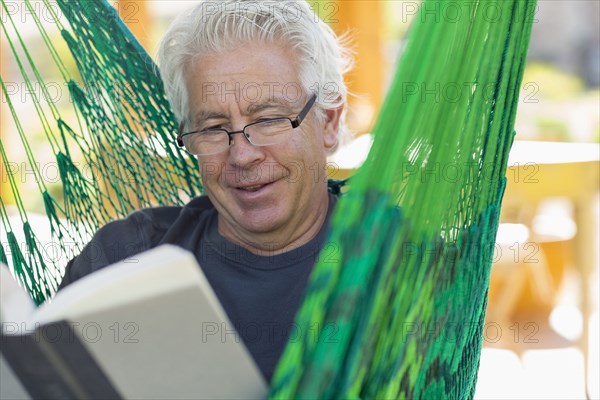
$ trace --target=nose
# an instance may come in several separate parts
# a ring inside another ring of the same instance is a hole
[[[242,168],[250,167],[261,162],[265,157],[264,148],[253,145],[241,130],[239,131],[230,132],[229,137],[230,142],[229,153],[229,160],[232,165]]]

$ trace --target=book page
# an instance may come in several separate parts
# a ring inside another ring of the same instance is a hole
[[[9,270],[7,265],[0,263],[0,321],[2,324],[2,332],[5,334],[20,334],[28,329],[25,324],[30,319],[36,308],[35,304],[27,292],[25,288],[21,287]]]
[[[264,398],[269,389],[262,375],[230,321],[192,254],[177,247],[166,245],[135,256],[136,263],[122,262],[105,268],[75,282],[58,293],[52,302],[41,307],[35,314],[35,321],[42,323],[66,319],[72,328],[69,332],[44,331],[44,324],[39,334],[51,341],[59,335],[76,334],[117,390],[126,398],[162,399],[166,398],[213,399],[249,399]]]
[[[212,291],[193,255],[189,252],[175,246],[164,245],[106,267],[86,276],[59,291],[51,301],[41,306],[33,316],[33,322],[46,323],[63,319],[69,319],[111,308],[130,301],[159,295],[168,292],[173,292],[192,285],[204,290]]]

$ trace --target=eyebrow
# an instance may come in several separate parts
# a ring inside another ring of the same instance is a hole
[[[283,107],[287,113],[292,111],[289,102],[279,98],[274,98],[263,102],[257,103],[251,103],[247,108],[243,114],[246,115],[251,115],[264,110],[277,107]],[[212,119],[226,119],[229,117],[227,115],[221,112],[215,111],[211,111],[199,110],[194,116],[194,122],[198,123],[199,122],[206,121]]]
[[[201,110],[194,115],[194,119],[193,122],[198,123],[204,121],[206,121],[212,119],[223,119],[227,118],[227,117],[224,113],[211,111],[207,111]]]

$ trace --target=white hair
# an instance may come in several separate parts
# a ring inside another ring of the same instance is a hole
[[[352,60],[350,52],[327,24],[321,20],[305,1],[271,1],[227,0],[212,1],[202,0],[198,5],[178,16],[172,23],[162,40],[158,50],[158,63],[167,96],[179,123],[189,124],[189,111],[188,96],[185,84],[185,73],[187,65],[199,55],[233,49],[249,42],[270,43],[281,43],[294,50],[300,73],[299,80],[305,95],[317,94],[316,108],[318,118],[324,119],[324,110],[337,108],[346,104],[348,92],[342,76],[351,68]],[[345,106],[340,121],[340,136],[344,136],[347,130],[345,120]]]

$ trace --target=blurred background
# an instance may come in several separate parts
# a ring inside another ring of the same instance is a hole
[[[599,398],[598,297],[598,246],[600,103],[600,0],[540,0],[535,16],[530,49],[522,87],[516,125],[516,141],[509,162],[507,189],[504,200],[491,280],[484,346],[476,397],[481,399],[568,398]],[[331,159],[333,176],[349,175],[365,159],[370,143],[369,132],[385,94],[395,63],[402,51],[408,29],[419,5],[418,1],[385,0],[312,1],[315,12],[339,33],[350,33],[352,46],[356,54],[356,65],[346,79],[352,93],[348,117],[353,136]],[[112,1],[119,14],[149,53],[155,54],[158,41],[175,15],[191,5],[192,1]],[[16,84],[6,89],[18,97],[15,107],[29,136],[32,149],[40,163],[53,159],[45,138],[33,117],[29,120],[23,115],[34,115],[35,111],[20,83],[18,68],[3,37],[0,49],[0,70],[5,81]],[[30,169],[5,103],[0,104],[0,129],[8,157],[26,177]],[[27,37],[32,54],[43,54],[44,44],[31,20],[21,18],[19,30]],[[44,213],[43,203],[36,195],[23,199],[35,222],[35,212]],[[60,179],[47,170],[47,185],[53,196],[61,197]],[[48,25],[51,36],[67,63],[72,62],[58,32]],[[1,185],[3,201],[10,207],[11,199],[6,172],[3,168]],[[21,179],[22,193],[35,189],[35,180]],[[58,77],[58,72],[40,62],[42,75]],[[441,9],[438,16],[452,18],[450,11]],[[62,93],[67,88],[57,85],[52,93]],[[68,115],[70,108],[66,104],[64,113]]]

